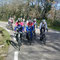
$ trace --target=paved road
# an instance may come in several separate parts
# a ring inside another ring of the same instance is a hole
[[[60,32],[52,30],[48,30],[50,31],[46,34],[47,38],[47,42],[46,45],[42,45],[39,41],[39,30],[38,29],[36,30],[37,36],[32,45],[31,46],[27,44],[25,37],[24,38],[24,42],[22,46],[21,45],[21,50],[19,53],[17,47],[15,46],[16,44],[15,45],[16,42],[13,35],[13,32],[9,30],[10,36],[11,34],[11,40],[14,42],[11,42],[15,44],[12,44],[9,48],[8,54],[6,60],[60,60]],[[4,26],[6,29],[5,25],[6,27],[6,23],[2,24],[2,22],[0,22],[0,26]]]

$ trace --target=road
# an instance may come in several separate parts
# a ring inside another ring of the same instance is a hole
[[[0,26],[1,26],[7,30],[8,30],[9,34],[10,32],[11,38],[11,39],[13,42],[12,43],[14,44],[11,44],[8,51],[8,56],[7,54],[6,60],[60,60],[60,32],[49,29],[50,30],[46,33],[47,41],[46,45],[42,45],[39,40],[39,29],[36,30],[37,37],[36,38],[31,46],[27,44],[27,42],[24,36],[24,41],[21,47],[21,49],[19,52],[18,49],[16,46],[16,41],[14,37],[13,31],[7,29],[6,26],[7,23],[3,22],[0,22]]]

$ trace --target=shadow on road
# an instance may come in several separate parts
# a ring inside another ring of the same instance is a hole
[[[42,46],[42,48],[47,50],[48,51],[52,51],[57,50],[55,51],[60,51],[60,33],[58,33],[48,32],[47,34],[46,32],[46,37],[47,41],[46,39],[46,45],[43,45],[41,43],[40,38],[40,34],[36,34],[35,40],[34,38],[32,43],[34,44],[31,46],[39,44],[40,45],[42,45]],[[28,45],[28,40],[27,42],[26,38],[24,38],[23,43],[24,45]],[[46,47],[43,47],[44,46]],[[50,48],[52,49],[49,49]]]
[[[9,46],[11,44],[16,50],[17,46],[17,42],[16,44],[15,42],[11,40],[8,40],[6,41]]]
[[[48,50],[46,51],[52,51],[57,50],[55,51],[60,51],[60,33],[56,33],[55,31],[55,33],[51,32],[49,32],[46,34],[46,38],[47,38],[45,47],[42,47]],[[36,42],[40,44],[39,41],[38,37],[36,41],[35,39]],[[40,34],[37,34],[37,38],[39,35]]]
[[[59,51],[60,51],[60,34],[58,33],[54,33],[48,32],[46,35],[47,40],[46,41],[46,45],[42,45],[40,41],[40,34],[36,34],[35,40],[34,38],[31,46],[37,45],[37,44],[41,45],[44,50],[47,50],[44,52],[48,51],[46,52],[50,51],[53,52],[54,50]],[[22,40],[23,45],[25,45],[29,46],[28,41],[25,36],[24,36]],[[17,43],[12,40],[11,42],[11,40],[9,41],[12,46],[16,49],[17,47]],[[12,34],[11,37],[14,37]],[[45,47],[44,48],[44,46],[45,46]]]

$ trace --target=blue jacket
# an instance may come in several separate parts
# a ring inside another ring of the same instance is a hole
[[[20,25],[16,26],[14,29],[14,31],[17,31],[18,28],[19,32],[22,32],[23,31],[23,27]]]
[[[28,35],[29,31],[30,31],[31,35],[31,39],[33,34],[32,31],[34,30],[34,26],[28,27],[27,25],[26,30]]]
[[[26,25],[26,29],[27,33],[29,30],[30,32],[34,31],[35,27],[34,29],[34,26],[29,27],[27,26]]]

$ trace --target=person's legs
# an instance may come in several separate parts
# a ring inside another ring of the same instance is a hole
[[[22,33],[20,33],[20,37],[22,40]]]
[[[28,40],[28,33],[26,33],[26,37]]]
[[[40,39],[42,42],[43,38],[43,30],[45,33],[45,28],[42,27],[40,30]]]
[[[18,43],[18,34],[16,34],[16,40]]]
[[[40,42],[42,39],[41,37],[42,33],[42,27],[40,30]]]
[[[42,33],[42,27],[40,30],[40,36]]]
[[[43,28],[44,30],[45,33],[45,27]]]

